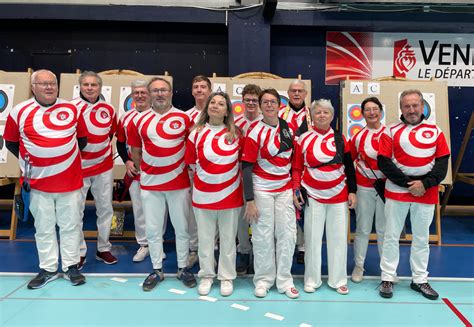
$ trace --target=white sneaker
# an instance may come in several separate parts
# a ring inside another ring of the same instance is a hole
[[[209,294],[213,283],[213,279],[211,278],[202,278],[199,284],[198,291],[199,295],[204,296]]]
[[[222,282],[221,280],[220,290],[220,294],[223,296],[230,296],[233,292],[233,282],[230,280],[223,280]]]
[[[187,264],[187,268],[190,269],[197,263],[199,262],[199,259],[197,251],[190,251],[188,255]]]
[[[140,246],[140,247],[137,251],[132,260],[134,261],[132,262],[142,262],[148,255],[149,257],[149,250],[148,246]]]
[[[304,292],[309,293],[314,293],[316,290],[316,288],[308,284],[305,284],[304,287]]]
[[[351,280],[355,283],[360,283],[363,279],[363,277],[364,269],[356,265],[353,270],[351,276]]]
[[[268,290],[263,286],[257,286],[254,290],[254,294],[256,297],[263,298],[267,296],[268,292]]]
[[[287,289],[285,293],[287,297],[291,299],[295,299],[299,297],[299,293],[297,289],[294,287],[290,287],[292,288]]]

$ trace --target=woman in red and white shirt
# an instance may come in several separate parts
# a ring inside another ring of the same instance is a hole
[[[367,125],[355,135],[351,140],[351,152],[356,166],[357,190],[357,195],[358,203],[355,209],[356,213],[356,234],[354,242],[354,257],[355,265],[351,277],[352,281],[357,283],[363,281],[364,263],[367,251],[369,238],[372,228],[375,214],[375,224],[377,236],[377,242],[379,255],[381,255],[385,228],[384,201],[377,193],[373,185],[377,180],[386,181],[384,174],[378,169],[377,160],[380,136],[384,133],[386,126],[381,123],[383,112],[383,107],[377,97],[371,97],[364,100],[361,105],[362,113]]]
[[[258,297],[265,297],[275,282],[279,292],[284,293],[290,298],[296,298],[300,295],[294,286],[291,270],[294,249],[296,241],[296,217],[293,202],[292,187],[290,171],[291,167],[291,158],[293,151],[293,133],[286,122],[278,117],[278,110],[280,106],[280,97],[276,89],[268,89],[261,92],[259,98],[263,119],[251,125],[247,133],[242,159],[243,163],[246,206],[245,217],[252,226],[252,238],[254,254],[254,283],[255,287],[254,294]]]
[[[310,110],[314,128],[300,136],[296,145],[293,163],[293,178],[295,194],[295,205],[299,208],[303,199],[299,193],[300,184],[307,191],[307,201],[305,209],[305,220],[304,224],[306,249],[305,260],[304,291],[311,293],[321,286],[321,252],[324,229],[326,229],[328,268],[328,285],[336,289],[339,294],[346,294],[350,291],[347,286],[347,246],[348,208],[356,207],[356,193],[357,187],[354,167],[351,156],[349,144],[341,134],[333,130],[330,125],[334,117],[334,108],[329,100],[322,99],[313,102]]]
[[[240,162],[242,136],[235,127],[232,111],[232,106],[228,95],[221,92],[211,93],[206,105],[188,138],[186,148],[185,161],[194,171],[192,198],[192,202],[197,224],[199,245],[198,250],[200,269],[198,275],[201,279],[198,289],[199,295],[206,295],[210,292],[213,280],[216,275],[214,265],[214,248],[216,229],[219,231],[220,249],[218,273],[217,277],[221,282],[220,292],[222,296],[230,296],[233,291],[233,281],[236,277],[236,237],[238,220],[243,201]]]

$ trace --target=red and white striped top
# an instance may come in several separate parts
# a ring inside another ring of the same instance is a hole
[[[386,127],[385,125],[381,125],[377,130],[371,129],[366,126],[355,135],[352,138],[350,144],[352,157],[355,161],[357,186],[373,189],[373,185],[376,179],[385,179],[384,174],[378,169],[377,160],[379,145],[379,141],[381,134],[385,131]]]
[[[197,123],[198,119],[201,112],[194,106],[186,111],[186,113],[191,119],[191,120],[194,124]]]
[[[196,164],[196,168],[193,181],[192,200],[194,207],[204,209],[219,210],[235,208],[243,206],[243,193],[240,162],[239,162],[242,144],[242,137],[237,138],[230,142],[225,138],[228,131],[225,125],[215,126],[206,124],[200,132],[193,130],[189,136],[186,147],[186,163],[190,165]]]
[[[128,125],[127,132],[129,146],[140,148],[142,149],[142,160],[140,166],[141,172],[141,176],[140,180],[142,189],[147,190],[164,191],[177,190],[189,187],[190,183],[184,160],[185,148],[185,144],[191,123],[189,116],[180,110],[173,107],[169,111],[162,115],[151,109],[149,109],[136,116],[133,121]]]
[[[299,187],[299,181],[305,188],[309,196],[321,203],[337,203],[346,202],[348,197],[348,190],[343,163],[326,165],[318,168],[313,168],[330,161],[336,156],[336,148],[334,134],[334,130],[331,128],[323,134],[315,130],[308,131],[301,135],[296,145],[293,163],[293,170],[294,188]],[[344,145],[344,153],[350,152],[350,146],[343,135]]]
[[[252,163],[255,163],[252,176],[254,190],[270,192],[282,192],[292,187],[290,174],[291,166],[291,156],[294,148],[290,148],[282,153],[278,153],[280,148],[280,125],[274,127],[267,124],[262,121],[259,121],[252,124],[249,129],[246,137],[242,160]],[[291,129],[288,130],[292,133]]]
[[[421,176],[426,174],[434,167],[435,159],[451,154],[444,135],[442,131],[435,125],[423,121],[415,126],[406,124],[401,122],[392,125],[381,135],[379,147],[379,155],[391,158],[396,166],[407,176]],[[423,196],[417,197],[410,194],[407,188],[401,187],[387,180],[385,194],[387,198],[400,201],[430,204],[434,204],[438,203],[438,186],[428,188]]]
[[[128,126],[132,123],[136,116],[140,115],[142,113],[134,109],[132,109],[123,114],[120,118],[118,125],[116,135],[118,143],[119,142],[126,143],[128,138],[127,134],[127,130]],[[134,180],[140,180],[140,176],[139,174],[134,176]],[[131,153],[129,148],[127,146],[127,151],[130,158],[131,158]]]
[[[286,107],[280,109],[278,114],[279,118],[281,118],[285,120],[289,124],[291,124],[291,127],[295,130],[299,128],[306,117],[306,115],[307,107],[303,108],[297,112],[287,105]]]
[[[84,177],[94,176],[109,170],[113,168],[111,138],[115,133],[117,126],[117,121],[114,109],[112,105],[102,100],[93,104],[80,98],[77,98],[72,101],[80,111],[83,116],[86,123],[88,133],[87,136],[87,146],[81,151],[83,174]]]
[[[263,117],[260,113],[257,117],[257,118],[251,121],[244,115],[246,114],[242,114],[235,118],[235,125],[241,129],[244,135],[246,135],[249,127],[250,127],[250,125],[262,119]]]
[[[19,142],[19,161],[21,170],[24,171],[24,160],[27,153],[32,167],[30,184],[31,188],[39,191],[55,193],[69,192],[79,189],[83,186],[83,177],[81,169],[81,159],[77,142],[77,138],[86,136],[87,132],[84,120],[77,107],[71,103],[59,98],[54,105],[45,108],[34,99],[30,99],[15,106],[11,111],[8,117],[3,138],[11,142]]]

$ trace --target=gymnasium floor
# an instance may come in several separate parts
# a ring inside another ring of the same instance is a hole
[[[430,265],[430,283],[440,294],[440,299],[436,301],[427,300],[409,288],[409,245],[401,245],[401,252],[399,274],[402,278],[395,287],[393,299],[382,299],[378,294],[379,273],[376,245],[369,246],[366,270],[367,277],[360,285],[349,282],[350,294],[345,296],[339,295],[325,284],[313,294],[304,294],[302,276],[304,267],[295,263],[293,267],[296,286],[300,291],[300,298],[292,300],[272,289],[266,298],[258,299],[253,296],[252,276],[238,278],[234,283],[234,293],[229,297],[221,297],[219,293],[219,282],[215,282],[208,298],[200,298],[196,289],[187,289],[175,277],[176,269],[174,243],[170,240],[166,241],[165,248],[168,258],[164,261],[165,281],[150,293],[143,292],[140,285],[152,268],[149,260],[134,265],[130,260],[138,246],[132,241],[114,242],[113,252],[121,260],[115,265],[109,266],[94,260],[95,241],[88,241],[89,250],[86,265],[83,271],[87,277],[87,284],[74,288],[67,280],[59,279],[38,290],[27,290],[26,285],[37,270],[37,256],[31,226],[25,225],[20,227],[17,241],[0,240],[0,326],[338,326],[470,326],[474,319],[474,228],[471,217],[443,217],[443,246],[431,246]],[[348,273],[352,270],[352,246],[349,246]],[[327,267],[324,263],[323,273],[327,274]]]

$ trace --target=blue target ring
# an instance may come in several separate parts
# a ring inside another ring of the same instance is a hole
[[[424,104],[423,113],[426,119],[428,119],[430,117],[431,113],[431,108],[429,104],[426,100],[424,100]]]
[[[281,103],[280,108],[284,108],[288,105],[289,101],[290,100],[286,97],[282,95],[280,95],[280,99]]]
[[[129,95],[128,95],[124,101],[123,106],[125,112],[126,112],[133,109],[134,107],[134,102],[131,94]]]
[[[7,107],[9,102],[8,99],[7,94],[2,90],[0,90],[0,113],[2,113]]]

